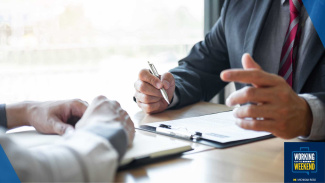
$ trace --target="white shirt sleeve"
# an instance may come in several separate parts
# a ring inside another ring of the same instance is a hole
[[[116,151],[108,140],[99,136],[86,131],[79,130],[71,134],[65,136],[62,141],[51,145],[37,147],[30,149],[26,149],[22,148],[13,142],[9,137],[4,134],[0,134],[0,142],[19,178],[23,182],[91,182],[95,182],[99,181],[104,182],[109,182],[113,181],[116,170],[118,166],[118,152]]]
[[[174,92],[173,99],[171,103],[168,107],[167,109],[169,109],[173,107],[178,104],[179,100],[178,96],[177,96],[176,92]]]
[[[325,140],[325,104],[321,101],[315,96],[310,94],[299,94],[299,96],[305,99],[309,105],[312,113],[313,119],[312,127],[311,128],[310,135],[307,137],[298,137],[304,140],[316,140],[314,141],[321,140]]]

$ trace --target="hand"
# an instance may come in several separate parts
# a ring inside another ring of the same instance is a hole
[[[249,54],[244,54],[242,60],[244,70],[240,69],[232,69],[221,72],[221,79],[229,82],[231,81],[252,84],[252,87],[246,87],[231,94],[225,103],[229,106],[233,106],[239,104],[253,103],[257,105],[244,105],[238,108],[234,113],[235,117],[239,118],[238,125],[242,128],[259,131],[267,131],[272,133],[276,136],[287,139],[299,136],[308,136],[311,130],[312,116],[309,106],[305,100],[296,94],[282,77],[272,74],[264,72],[258,64],[254,62],[254,61]]]
[[[129,145],[133,142],[135,131],[134,125],[127,112],[121,108],[120,104],[118,102],[109,100],[106,97],[102,96],[97,96],[93,101],[87,109],[84,114],[80,121],[76,124],[76,128],[81,128],[90,124],[97,123],[111,123],[118,122],[122,124],[124,128],[127,133]]]
[[[60,101],[38,102],[25,102],[14,104],[7,105],[6,108],[8,128],[10,128],[26,125],[30,125],[34,127],[38,131],[42,133],[53,133],[63,135],[68,128],[73,128],[74,124],[80,119],[87,107],[86,103],[80,100],[67,100],[65,101]]]
[[[162,112],[163,111],[167,109],[168,105],[168,104],[163,97],[160,91],[161,88],[164,88],[166,91],[170,102],[173,97],[175,89],[175,80],[172,74],[170,73],[166,73],[161,76],[161,80],[154,76],[155,75],[150,74],[149,70],[145,69],[144,69],[140,71],[139,75],[139,79],[135,82],[134,86],[136,91],[135,93],[135,97],[138,105],[142,110],[149,114]]]

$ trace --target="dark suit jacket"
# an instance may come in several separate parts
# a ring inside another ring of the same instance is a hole
[[[271,5],[271,0],[227,0],[224,5],[221,16],[209,33],[206,35],[205,40],[196,44],[192,49],[187,57],[179,61],[179,66],[169,71],[174,75],[176,83],[176,92],[179,97],[179,102],[176,108],[203,100],[208,101],[214,96],[227,84],[220,79],[220,75],[221,71],[231,68],[242,68],[241,58],[244,53],[250,53],[254,59],[254,54],[256,43],[263,28],[264,23]],[[302,60],[303,68],[299,75],[299,81],[295,90],[296,93],[306,93],[313,94],[325,103],[325,50],[317,34],[311,39],[304,51],[305,55],[304,59]],[[236,83],[236,90],[245,86],[244,84]],[[255,60],[260,64],[264,60]],[[274,63],[279,65],[280,62]]]

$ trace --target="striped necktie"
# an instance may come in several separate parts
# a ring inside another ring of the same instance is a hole
[[[290,10],[290,21],[289,25],[284,42],[281,55],[279,71],[279,75],[283,77],[292,88],[293,82],[293,70],[295,67],[297,51],[298,49],[301,31],[299,24],[299,20],[300,16],[299,15],[302,4],[302,0],[289,0]]]

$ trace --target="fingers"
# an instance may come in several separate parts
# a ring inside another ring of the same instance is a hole
[[[235,92],[234,92],[227,98],[226,103],[229,106],[234,106],[238,104],[255,103],[268,103],[274,100],[274,93],[268,88],[261,88],[249,87],[245,87],[241,89]]]
[[[134,96],[136,97],[137,101],[148,104],[155,103],[159,101],[160,99],[161,101],[161,97],[157,97],[148,95],[142,93],[136,92]]]
[[[73,129],[73,128],[74,127],[69,124],[63,122],[58,119],[52,119],[52,123],[51,121],[53,132],[60,135],[63,135],[65,132],[70,130]]]
[[[136,91],[135,96],[137,100],[137,103],[139,107],[140,108],[147,113],[150,114],[161,112],[167,109],[168,105],[167,103],[162,96],[158,97],[155,97],[147,95],[137,92]]]
[[[248,130],[263,131],[273,132],[275,130],[274,121],[272,120],[254,120],[238,119],[236,123],[237,123],[238,127],[239,125],[240,127]]]
[[[279,118],[279,116],[276,112],[276,107],[275,107],[272,105],[266,104],[262,104],[264,105],[248,105],[242,106],[234,111],[234,116],[238,118],[244,119],[245,118],[253,118],[253,119],[257,118],[270,119],[275,120]]]
[[[98,96],[93,99],[93,102],[96,101],[106,100],[107,98],[105,96],[101,95]]]
[[[162,88],[162,87],[166,89],[167,90],[170,88],[174,88],[175,86],[175,81],[173,75],[170,73],[165,73],[161,76],[161,80],[149,73],[149,71],[145,69],[144,69],[140,72],[139,76],[139,80],[136,81],[134,85],[135,88],[137,92],[145,94],[150,96],[161,97],[162,97],[161,92],[158,90]]]
[[[249,84],[253,84],[257,86],[264,87],[275,86],[281,84],[285,84],[285,83],[284,79],[276,75],[264,72],[265,71],[254,69],[245,70],[239,69],[230,69],[222,72],[220,76],[223,81],[231,82],[231,81]]]
[[[244,55],[243,53],[242,59],[242,63],[243,67],[245,70],[248,69],[257,69],[261,70],[261,68],[253,59],[250,55],[251,54],[246,53]]]
[[[156,88],[150,84],[140,80],[136,81],[134,86],[137,92],[138,92],[148,95],[158,97],[162,97],[161,92]]]
[[[245,53],[242,57],[242,63],[244,70],[242,69],[230,69],[223,71],[220,75],[221,79],[224,81],[231,82],[231,81],[244,83],[251,84],[262,87],[275,86],[279,84],[284,84],[286,83],[283,78],[280,77],[276,75],[264,72],[261,67],[257,64],[249,54]]]
[[[68,124],[72,126],[75,126],[76,124],[84,114],[88,106],[88,103],[79,99],[76,99],[68,101],[63,101],[67,103],[63,104],[64,107],[62,108],[66,111],[60,116],[62,117],[61,119],[63,122]]]
[[[120,103],[114,100],[110,100],[104,96],[102,95],[95,97],[91,105],[93,108],[110,110],[116,110],[121,108],[121,107]]]
[[[139,74],[139,78],[140,80],[145,82],[148,83],[153,86],[157,89],[163,88],[162,87],[163,85],[160,79],[151,74],[148,69],[144,69],[142,70],[141,70]]]
[[[105,96],[101,95],[98,96],[93,99],[91,106],[92,105],[97,104],[102,102],[103,101],[108,100]]]

